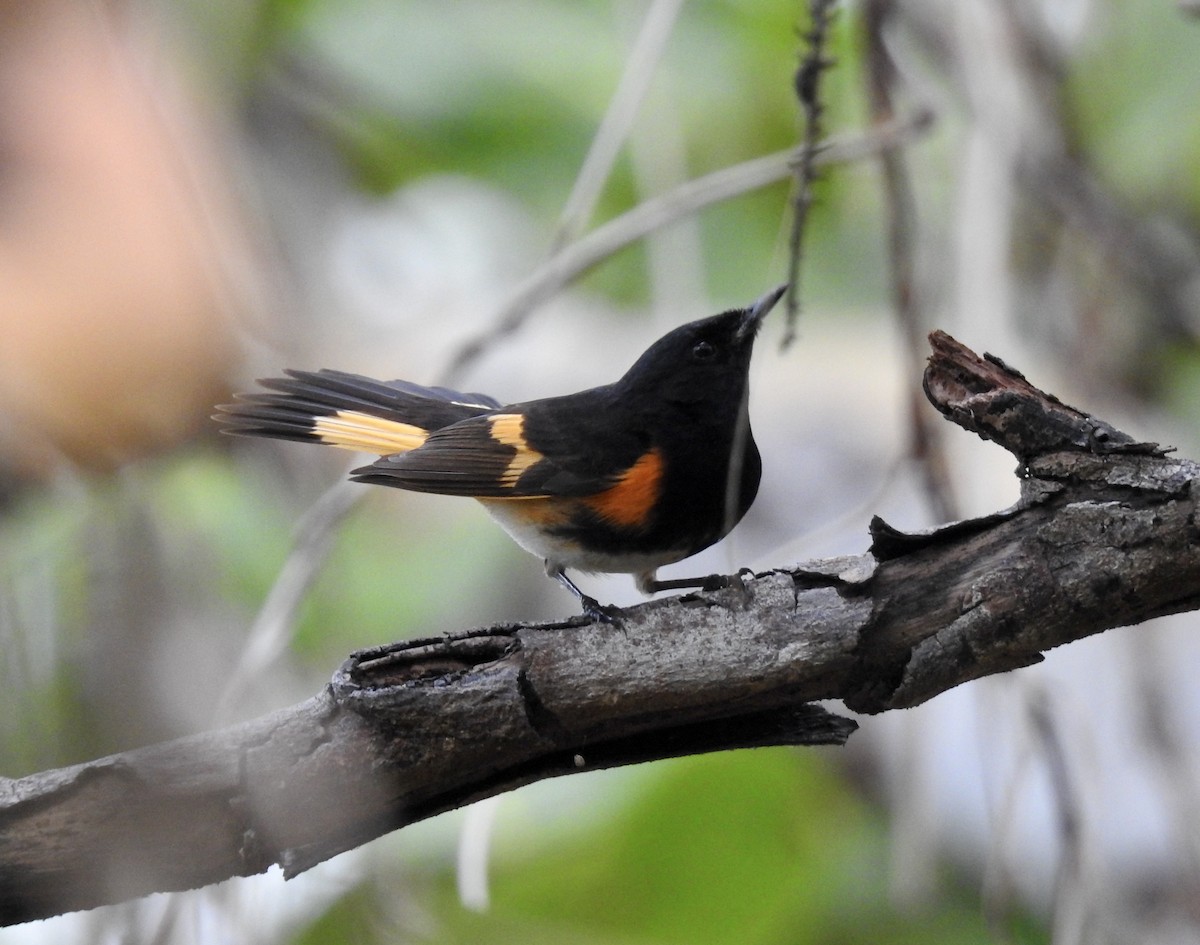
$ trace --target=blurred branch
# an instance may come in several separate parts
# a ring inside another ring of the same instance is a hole
[[[841,743],[856,726],[809,703],[833,698],[868,713],[916,705],[962,682],[1032,664],[1045,650],[1107,629],[1200,607],[1200,465],[1168,454],[1042,392],[997,358],[978,355],[938,331],[923,384],[930,401],[947,419],[1004,447],[1021,461],[1022,498],[1014,508],[920,534],[902,534],[876,518],[870,552],[759,574],[740,587],[655,601],[621,611],[619,623],[508,624],[366,650],[351,657],[320,696],[249,723],[0,783],[0,922],[9,924],[164,890],[186,889],[280,865],[288,876],[406,824],[543,778],[685,754],[751,746]]]
[[[1170,186],[1154,199],[1124,193],[1095,166],[1095,141],[1089,141],[1075,101],[1078,91],[1067,81],[1073,69],[1046,18],[1030,14],[1023,5],[994,0],[962,6],[962,18],[942,16],[936,5],[880,0],[894,11],[902,39],[894,48],[916,47],[922,67],[931,67],[943,89],[965,106],[970,134],[986,142],[989,179],[1012,179],[1022,199],[1016,204],[1009,195],[996,211],[1010,218],[1019,211],[1034,211],[1037,230],[1003,234],[1012,244],[992,246],[988,251],[1004,261],[1006,284],[1019,285],[1023,294],[1052,277],[1057,284],[1069,270],[1058,247],[1066,235],[1086,248],[1086,263],[1104,273],[1099,282],[1093,273],[1069,279],[1070,290],[1098,293],[1072,302],[1061,325],[1049,308],[1035,322],[1021,323],[1018,330],[1064,352],[1063,362],[1086,383],[1101,377],[1140,388],[1141,394],[1161,383],[1162,343],[1200,338],[1200,242],[1179,201],[1166,197]],[[979,316],[996,287],[982,283],[972,271],[958,306]],[[972,244],[986,237],[976,219],[970,222]],[[1135,314],[1124,297],[1127,289],[1143,303]],[[958,187],[972,186],[965,176]]]
[[[787,179],[800,155],[798,149],[790,149],[738,164],[692,180],[639,205],[589,232],[577,241],[564,246],[522,282],[489,321],[491,327],[460,347],[442,376],[442,383],[454,385],[465,368],[500,338],[515,332],[532,312],[567,285],[610,256],[643,237],[705,207]],[[931,114],[921,111],[856,136],[829,139],[813,158],[815,165],[846,163],[870,158],[884,148],[895,147],[922,134],[931,125]]]
[[[902,146],[881,148],[878,156],[882,175],[893,308],[901,329],[908,365],[915,371],[921,359],[923,325],[916,275],[917,213],[911,178]],[[922,483],[930,508],[937,521],[949,521],[958,517],[957,503],[942,442],[942,430],[924,409],[914,389],[909,396],[910,451],[919,465]],[[886,126],[895,120],[894,90],[899,81],[898,72],[884,40],[884,33],[896,11],[895,0],[869,0],[863,6],[864,57],[867,73],[867,94],[872,124],[877,127]]]
[[[1028,705],[1031,723],[1044,759],[1054,801],[1054,816],[1059,852],[1054,888],[1053,942],[1069,945],[1096,940],[1098,930],[1087,928],[1085,903],[1099,901],[1102,894],[1100,889],[1085,890],[1090,880],[1088,865],[1089,851],[1085,836],[1082,799],[1067,757],[1063,732],[1046,693],[1042,690]]]
[[[338,527],[362,498],[363,492],[347,479],[342,479],[327,489],[308,509],[297,527],[289,553],[245,639],[239,659],[226,680],[213,712],[213,719],[220,724],[236,716],[237,707],[255,685],[259,677],[286,653],[298,626],[297,613],[333,549]]]
[[[623,73],[585,158],[571,192],[560,215],[559,226],[551,247],[554,251],[577,238],[587,223],[637,115],[674,29],[683,0],[655,0],[649,7],[627,61]]]

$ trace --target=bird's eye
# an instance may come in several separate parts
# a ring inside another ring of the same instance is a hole
[[[700,341],[695,344],[691,352],[694,360],[701,361],[705,361],[711,359],[716,353],[716,348],[710,343],[706,341]]]

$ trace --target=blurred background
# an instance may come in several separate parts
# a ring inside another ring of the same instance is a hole
[[[485,391],[510,402],[613,381],[651,341],[676,324],[750,301],[786,277],[793,188],[779,156],[764,179],[755,160],[796,146],[804,131],[792,84],[810,22],[806,4],[663,0],[108,0],[1,0],[0,14],[0,775],[19,776],[249,717],[312,695],[353,648],[510,619],[564,616],[576,605],[471,502],[338,484],[354,459],[308,446],[219,438],[211,407],[282,367],[331,368]],[[559,779],[397,832],[284,883],[277,873],[0,931],[0,943],[719,943],[1200,942],[1200,647],[1192,614],[1072,644],[1033,669],[963,687],[915,710],[867,719],[846,750],[737,752]],[[806,227],[797,343],[781,352],[784,317],[772,315],[755,355],[751,412],[766,471],[758,503],[729,540],[663,577],[864,552],[872,513],[905,530],[1004,508],[1018,496],[1011,456],[940,421],[919,394],[925,332],[936,326],[1021,368],[1035,383],[1143,438],[1200,456],[1200,20],[1196,2],[1093,0],[861,0],[836,6],[821,89],[831,149]],[[589,593],[623,605],[639,599],[628,578],[582,578]],[[703,207],[683,183],[721,171],[731,197]],[[647,203],[666,194],[685,212],[639,239]]]

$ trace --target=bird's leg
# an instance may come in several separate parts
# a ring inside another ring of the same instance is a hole
[[[578,599],[581,605],[584,615],[593,620],[609,623],[617,622],[616,608],[610,605],[602,605],[594,598],[584,593],[566,574],[563,568],[554,566],[547,560],[546,565],[547,574],[558,581]]]
[[[657,579],[654,571],[637,575],[635,579],[638,589],[647,595],[666,590],[689,589],[698,589],[710,591],[728,587],[736,587],[745,595],[744,576],[753,577],[754,573],[750,568],[741,568],[735,575],[713,574],[699,577],[662,580]]]

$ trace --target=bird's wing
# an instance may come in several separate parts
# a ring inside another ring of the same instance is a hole
[[[503,499],[587,496],[606,489],[619,479],[621,470],[597,470],[578,460],[570,438],[554,437],[554,455],[547,456],[543,441],[526,435],[526,414],[503,409],[465,419],[430,434],[419,447],[401,454],[384,457],[351,473],[356,481],[376,483],[421,492]]]

